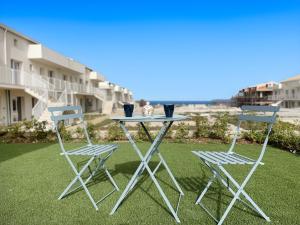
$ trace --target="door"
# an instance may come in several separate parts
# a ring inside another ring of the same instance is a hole
[[[17,97],[17,115],[18,121],[21,121],[22,119],[22,98],[21,97]]]
[[[16,85],[20,84],[20,79],[21,81],[20,74],[21,66],[21,62],[11,59],[11,63],[12,75],[12,84],[16,84]]]
[[[11,99],[11,110],[12,118],[12,122],[22,121],[23,117],[22,112],[23,111],[22,104],[22,97],[18,97],[14,96]]]
[[[54,84],[54,74],[53,76],[54,72],[50,70],[49,69],[48,74],[49,82],[52,84]]]

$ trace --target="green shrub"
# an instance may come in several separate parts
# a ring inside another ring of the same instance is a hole
[[[96,132],[95,125],[90,123],[87,123],[87,132],[90,138],[90,139],[94,139],[96,136]]]
[[[210,126],[207,117],[202,117],[204,116],[197,115],[193,120],[195,121],[196,125],[196,129],[194,133],[194,137],[197,138],[207,138],[209,135]]]
[[[18,122],[14,124],[13,124],[9,126],[8,125],[7,132],[9,133],[7,133],[8,138],[12,140],[16,139],[25,138],[24,136],[25,130],[23,126],[23,122]]]
[[[211,127],[209,131],[209,137],[215,139],[221,139],[223,142],[228,143],[229,139],[228,132],[228,128],[229,114],[227,113],[218,113],[216,116],[215,121]]]
[[[185,122],[181,122],[176,126],[175,141],[182,142],[184,142],[189,139],[189,126],[184,123]]]
[[[123,132],[119,126],[118,123],[113,123],[108,126],[108,130],[107,139],[110,141],[122,140],[124,137]]]
[[[85,137],[85,135],[83,130],[84,129],[78,126],[75,131],[76,133],[77,138],[81,139]]]
[[[174,133],[176,129],[174,125],[170,127],[165,136],[164,139],[173,139],[174,137]]]
[[[260,143],[260,144],[264,142],[266,134],[266,132],[261,130],[255,130],[251,129],[250,131],[246,131],[242,133],[242,137],[246,140],[251,142]]]
[[[144,129],[140,123],[138,123],[137,126],[137,132],[135,136],[135,139],[139,141],[149,141],[149,139]],[[144,125],[148,131],[149,133],[150,131],[149,127],[149,123],[144,123]],[[152,137],[151,132],[150,134],[150,135],[153,140],[153,135]]]
[[[61,121],[58,125],[58,129],[61,137],[64,141],[68,141],[71,140],[72,136],[71,138],[71,132],[67,130],[65,126],[64,121]]]
[[[278,120],[274,125],[271,134],[270,133],[269,143],[275,146],[280,148],[289,150],[291,151],[300,152],[300,136],[295,129],[295,125],[285,122]]]

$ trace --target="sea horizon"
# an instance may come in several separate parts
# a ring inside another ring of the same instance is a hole
[[[211,105],[223,103],[229,103],[230,101],[230,99],[218,99],[214,100],[149,100],[151,106],[152,105],[161,105],[166,104],[183,105]]]

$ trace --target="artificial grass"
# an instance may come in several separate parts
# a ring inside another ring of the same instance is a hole
[[[0,224],[28,225],[53,224],[117,224],[121,225],[144,224],[176,224],[153,183],[146,172],[136,188],[119,208],[113,216],[108,215],[122,192],[115,192],[100,204],[99,211],[95,211],[84,191],[80,191],[67,197],[58,202],[57,198],[74,176],[64,157],[59,155],[60,151],[58,144],[0,144],[0,151]],[[271,219],[271,224],[300,224],[300,157],[269,146],[264,159],[265,165],[259,167],[248,184],[246,190]],[[199,206],[194,204],[196,197],[204,187],[211,174],[190,151],[195,149],[216,150],[227,150],[228,146],[219,144],[182,144],[169,143],[161,145],[160,150],[180,184],[185,194],[181,201],[178,214],[182,224],[216,224]],[[129,144],[121,143],[119,148],[107,163],[110,170],[122,191],[139,164],[137,156]],[[216,182],[204,200],[204,204],[211,209],[216,216],[220,217],[231,198],[229,193]],[[265,220],[238,202],[225,220],[225,224],[268,224]],[[178,196],[172,187],[172,183],[163,167],[156,173],[161,185],[174,207]],[[99,199],[113,188],[108,181],[95,180],[95,184],[89,186],[94,199]],[[238,145],[237,149],[239,153],[254,157],[259,153],[260,145]],[[242,166],[236,166],[231,172],[241,179],[248,170]],[[149,165],[154,168],[159,159],[155,158]],[[145,143],[139,143],[144,151],[149,146]]]

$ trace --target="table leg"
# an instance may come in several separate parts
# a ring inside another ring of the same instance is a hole
[[[119,206],[128,194],[135,186],[139,177],[146,168],[151,178],[155,184],[159,192],[172,214],[177,222],[179,223],[180,221],[177,215],[177,213],[171,205],[169,201],[158,182],[150,168],[149,169],[148,163],[151,159],[153,154],[157,152],[159,144],[161,143],[163,138],[172,124],[172,122],[164,123],[164,125],[157,136],[154,141],[152,139],[146,129],[146,134],[150,136],[152,142],[151,146],[145,155],[143,156],[130,134],[126,128],[124,123],[120,122],[121,127],[125,133],[129,141],[132,145],[134,149],[137,153],[141,160],[141,162],[125,189],[112,210],[110,214],[112,215],[118,208]],[[160,158],[163,164],[167,169],[168,173],[178,189],[181,195],[183,193],[176,181],[170,170],[160,154]],[[144,124],[141,125],[144,127]]]
[[[149,162],[150,159],[153,154],[151,154],[153,150],[157,148],[157,144],[163,136],[163,135],[166,131],[166,126],[162,127],[162,128],[154,141],[144,157],[135,143],[128,130],[123,122],[120,122],[120,125],[129,141],[132,145],[134,149],[137,153],[141,160],[141,162],[139,166],[130,180],[125,189],[118,200],[116,204],[112,210],[110,214],[112,215],[117,209],[122,202],[130,191],[131,190],[133,189],[137,182],[138,177],[140,176],[145,169],[146,165],[145,164]]]
[[[181,195],[185,195],[184,194],[181,188],[175,178],[171,171],[166,162],[161,154],[157,148],[157,152],[160,159],[160,163],[158,164],[161,164],[162,163],[166,169],[168,173],[171,178],[177,189],[180,193]],[[142,121],[141,124],[150,142],[153,143],[153,140],[145,125],[144,125]],[[172,124],[171,122],[168,126],[167,132]],[[158,169],[157,167],[156,170]]]

